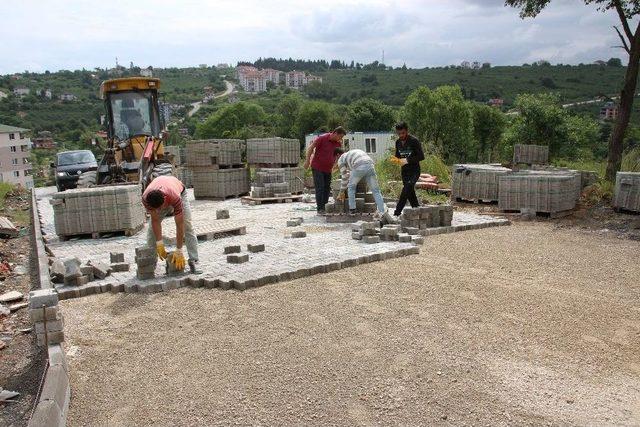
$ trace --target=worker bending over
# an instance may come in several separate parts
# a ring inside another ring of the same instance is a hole
[[[420,161],[425,159],[421,143],[417,138],[408,133],[408,125],[404,122],[400,122],[395,127],[398,137],[395,146],[395,156],[401,166],[401,172],[403,187],[395,209],[394,215],[399,217],[408,199],[412,207],[419,207],[419,202],[415,190],[416,183],[420,177]]]
[[[167,258],[167,253],[164,246],[162,235],[162,220],[169,216],[173,216],[176,224],[176,249],[169,261],[173,263],[177,270],[183,270],[185,266],[185,259],[181,249],[185,241],[189,258],[189,266],[192,273],[196,272],[195,264],[198,260],[197,237],[193,231],[191,210],[185,187],[178,179],[172,176],[159,176],[152,181],[143,193],[142,202],[151,217],[151,226],[148,230],[147,240],[149,248],[155,246],[159,258],[163,260]]]
[[[323,134],[317,137],[308,147],[306,153],[306,159],[304,165],[304,169],[312,168],[316,199],[317,211],[320,215],[325,214],[325,206],[328,202],[331,191],[331,176],[335,161],[335,157],[334,150],[341,147],[342,140],[346,134],[345,129],[339,126],[332,132]]]
[[[369,189],[372,192],[378,211],[377,217],[385,217],[386,222],[393,222],[391,217],[386,211],[386,207],[379,186],[375,169],[374,161],[364,151],[357,149],[352,149],[346,152],[340,148],[336,148],[334,152],[336,157],[338,157],[337,166],[341,173],[341,189],[337,200],[344,201],[345,197],[345,190],[347,190],[348,196],[349,209],[351,214],[355,214],[356,210],[356,187],[361,180],[365,179]]]

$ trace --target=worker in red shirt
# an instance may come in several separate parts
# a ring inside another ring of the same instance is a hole
[[[173,216],[176,224],[176,248],[170,261],[179,270],[183,270],[185,266],[185,260],[182,250],[183,242],[186,243],[189,258],[188,263],[192,273],[196,273],[195,264],[198,260],[197,237],[193,230],[190,204],[187,197],[187,193],[183,183],[173,176],[159,176],[152,181],[143,193],[142,202],[151,218],[151,226],[148,230],[147,240],[149,247],[155,247],[159,258],[163,260],[168,256],[163,242],[161,221],[166,217]]]
[[[339,126],[331,132],[320,135],[308,146],[306,153],[306,160],[304,164],[305,169],[312,168],[316,198],[317,212],[321,215],[325,213],[325,206],[328,202],[331,191],[331,184],[332,170],[336,160],[335,149],[342,147],[342,140],[346,134],[345,128]]]

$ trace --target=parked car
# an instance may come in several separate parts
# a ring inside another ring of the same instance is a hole
[[[58,191],[63,191],[67,189],[72,189],[77,187],[77,183],[80,176],[83,172],[93,171],[97,170],[98,165],[94,154],[88,150],[76,150],[57,153],[56,161],[50,165],[55,169],[55,180]]]

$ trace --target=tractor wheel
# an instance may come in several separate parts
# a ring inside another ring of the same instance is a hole
[[[154,179],[160,176],[172,176],[173,174],[173,168],[171,164],[172,163],[161,163],[155,165],[152,171],[152,179]]]
[[[77,182],[77,188],[88,188],[93,187],[96,185],[97,179],[97,171],[86,171],[88,172],[83,172],[80,176]]]

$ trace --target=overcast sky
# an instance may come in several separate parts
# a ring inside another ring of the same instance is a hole
[[[627,60],[622,50],[610,48],[618,43],[612,25],[619,23],[614,12],[603,13],[579,0],[556,0],[536,19],[520,20],[517,10],[505,7],[502,0],[356,0],[352,1],[324,0],[114,0],[97,2],[92,0],[0,0],[4,17],[0,30],[0,73],[105,67],[113,67],[116,56],[120,64],[127,65],[132,61],[139,66],[192,66],[200,64],[232,63],[269,56],[278,57],[340,59],[365,63],[381,59],[383,49],[387,65],[418,67],[457,64],[464,60],[488,61],[496,65],[517,65],[542,59],[557,63],[585,63],[614,56]]]

